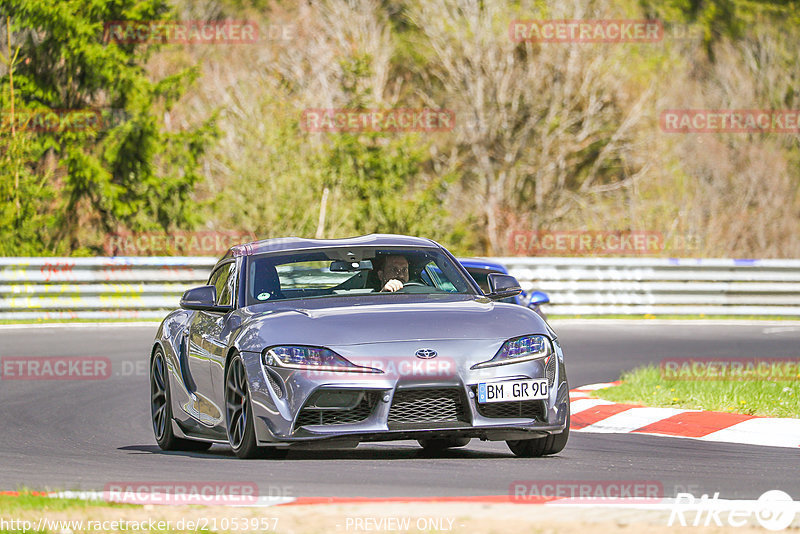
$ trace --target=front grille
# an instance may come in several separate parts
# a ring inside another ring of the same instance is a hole
[[[427,389],[399,390],[395,392],[388,418],[388,424],[468,422],[462,399],[462,394],[459,389],[450,388],[446,389]]]
[[[478,411],[483,417],[492,418],[512,418],[535,419],[540,421],[544,420],[544,402],[540,400],[535,400],[531,401],[515,401],[478,404]]]
[[[318,409],[310,408],[303,408],[298,415],[295,425],[295,428],[308,425],[333,425],[358,423],[367,419],[371,414],[375,403],[376,393],[365,393],[358,405],[351,409],[347,410]]]
[[[551,354],[545,368],[546,376],[548,380],[548,384],[551,388],[554,384],[556,372],[556,366],[557,358],[555,354]]]

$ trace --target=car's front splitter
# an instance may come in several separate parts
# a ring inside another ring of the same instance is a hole
[[[277,438],[273,441],[259,442],[260,446],[288,446],[293,449],[329,449],[354,447],[363,442],[395,441],[402,440],[469,438],[480,439],[484,441],[522,440],[542,437],[563,432],[565,428],[565,422],[560,424],[528,426],[500,425],[489,427],[439,427],[409,430],[389,430],[377,432],[345,432],[347,431],[318,433],[306,429],[291,438]]]

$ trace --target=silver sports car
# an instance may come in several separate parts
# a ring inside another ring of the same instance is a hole
[[[413,439],[430,451],[467,445],[471,438],[505,441],[516,456],[537,456],[557,453],[565,447],[569,432],[569,395],[562,351],[553,329],[531,309],[497,301],[519,293],[519,283],[510,275],[489,274],[489,294],[485,293],[446,249],[431,240],[397,235],[372,235],[341,240],[273,239],[235,246],[216,264],[206,285],[185,292],[179,309],[169,314],[160,325],[150,356],[151,412],[156,441],[163,450],[203,450],[215,443],[229,444],[238,457],[282,457],[289,449],[355,447],[361,442]]]

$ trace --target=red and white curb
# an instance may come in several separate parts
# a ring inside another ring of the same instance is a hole
[[[740,414],[671,408],[657,408],[617,403],[591,397],[591,392],[619,384],[619,382],[585,385],[570,391],[571,411],[570,431],[594,433],[629,433],[688,438],[709,441],[795,448],[800,447],[800,419],[762,417]]]

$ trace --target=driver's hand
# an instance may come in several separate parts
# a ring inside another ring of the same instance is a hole
[[[381,291],[395,292],[403,288],[404,284],[399,280],[395,279],[390,279],[384,286]]]

